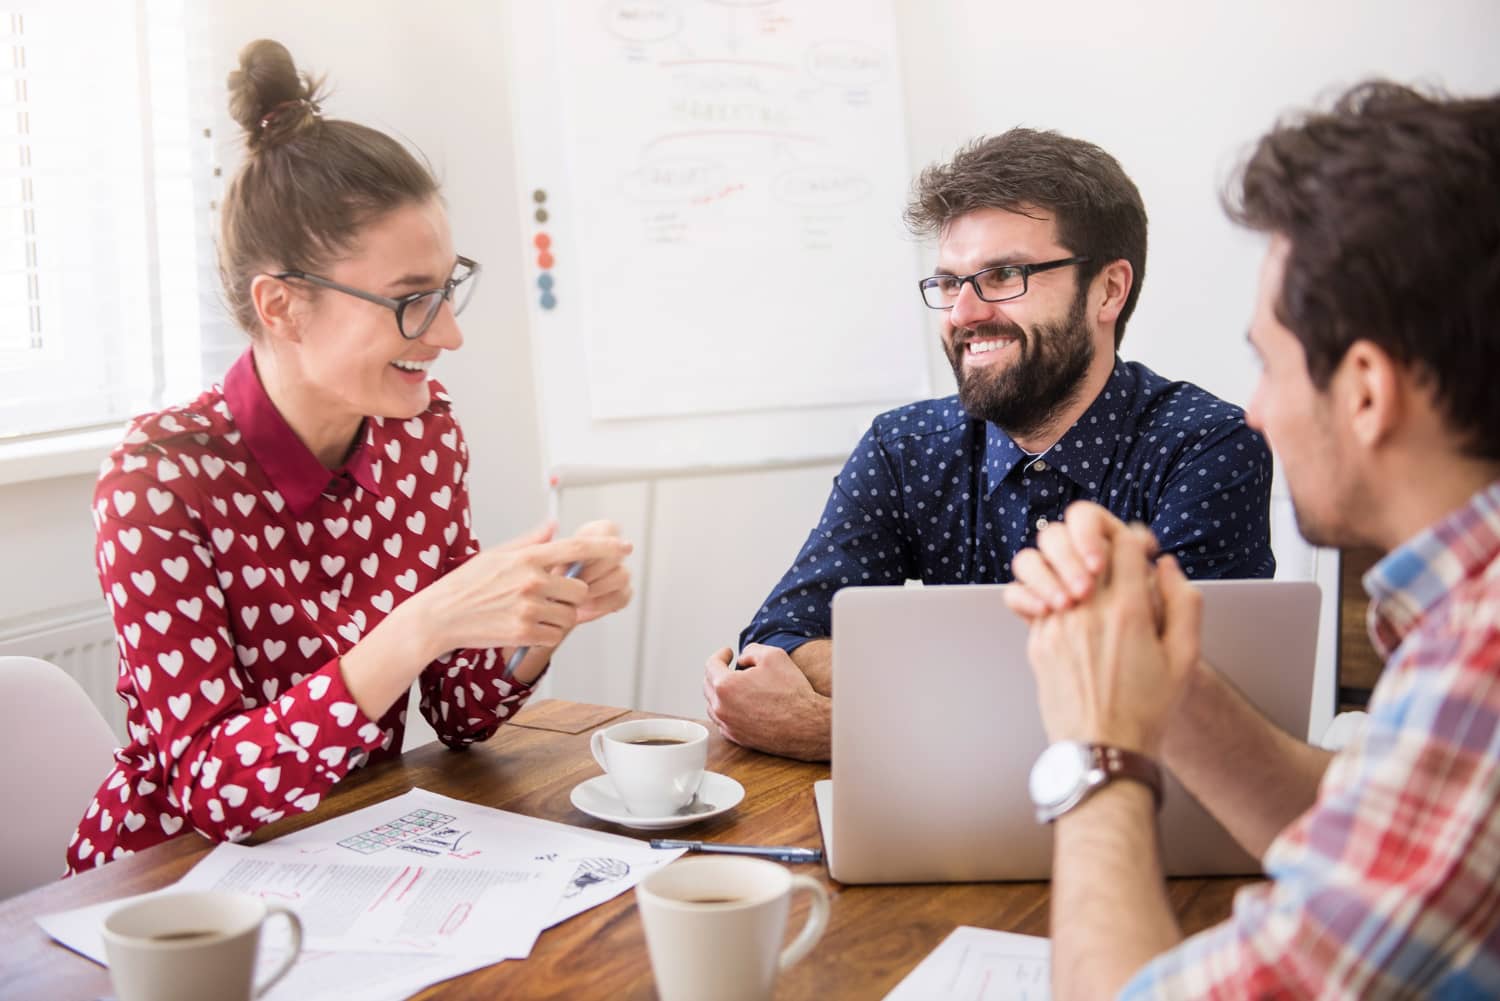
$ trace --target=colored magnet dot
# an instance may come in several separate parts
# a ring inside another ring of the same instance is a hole
[[[550,245],[551,241],[549,235],[545,233],[540,233],[535,236],[533,241],[535,246],[541,250],[546,250]]]
[[[534,202],[539,204],[544,203],[547,199],[547,195],[544,189],[536,189],[532,195]]]
[[[543,273],[537,279],[537,284],[538,288],[544,291],[549,291],[553,288],[554,282],[553,276],[549,273]]]
[[[540,296],[539,303],[543,309],[550,310],[554,308],[556,304],[556,298],[549,292],[545,292]]]
[[[539,223],[544,223],[548,221],[549,216],[546,210],[539,207],[534,214],[535,220]]]
[[[548,269],[552,267],[554,263],[553,255],[545,251],[538,254],[537,260],[538,266],[544,269]]]

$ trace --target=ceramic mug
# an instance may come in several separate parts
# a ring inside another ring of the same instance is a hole
[[[262,995],[289,971],[301,950],[302,926],[296,915],[288,909],[246,894],[223,891],[203,891],[160,894],[125,905],[107,915],[102,930],[111,979],[119,1001],[195,1001],[206,997],[222,1001],[249,1001]],[[291,929],[291,951],[278,968],[259,985],[253,982],[262,924],[273,914],[285,917]]]
[[[825,932],[830,904],[823,885],[806,875],[794,875],[778,863],[756,858],[702,856],[679,860],[647,876],[635,890],[660,1001],[771,1001],[777,975],[805,957]],[[792,892],[801,890],[811,895],[812,908],[801,931],[790,945],[782,948]]]
[[[708,731],[704,726],[689,721],[663,718],[628,721],[591,734],[591,750],[596,760],[608,775],[626,809],[634,816],[651,818],[668,817],[689,805],[701,784],[706,762]]]

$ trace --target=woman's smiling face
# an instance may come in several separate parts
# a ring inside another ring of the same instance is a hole
[[[299,320],[298,363],[308,391],[331,423],[358,422],[368,416],[409,420],[429,406],[428,368],[444,350],[457,350],[464,341],[449,304],[445,302],[422,336],[414,340],[403,339],[392,309],[331,289],[316,289]],[[397,208],[364,227],[351,254],[326,269],[320,277],[392,299],[415,292],[441,288],[454,271],[456,259],[445,211],[437,198]]]

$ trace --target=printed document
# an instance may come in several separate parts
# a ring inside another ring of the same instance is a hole
[[[157,893],[224,888],[257,895],[295,911],[304,924],[303,952],[290,974],[265,996],[269,999],[404,998],[432,984],[508,958],[525,958],[542,930],[624,892],[650,872],[682,855],[682,850],[657,850],[638,840],[500,811],[418,789],[259,846],[220,844],[177,883]],[[102,964],[106,960],[99,930],[106,915],[126,902],[117,900],[37,919],[45,931],[66,946]],[[262,940],[261,966],[269,969],[289,947],[283,920],[270,919]]]
[[[1047,938],[1009,933],[960,925],[885,997],[885,1001],[928,1001],[938,997],[950,1001],[1050,1001],[1050,942]]]

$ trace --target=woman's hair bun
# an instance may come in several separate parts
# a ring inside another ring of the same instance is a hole
[[[239,53],[239,66],[228,75],[229,113],[244,131],[247,145],[253,150],[295,133],[299,127],[317,120],[322,80],[299,72],[288,50],[280,43],[266,38],[248,43]]]

